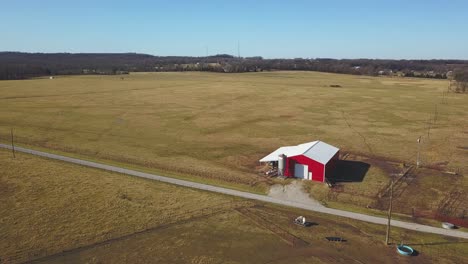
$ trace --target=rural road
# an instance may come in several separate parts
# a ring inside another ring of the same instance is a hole
[[[298,208],[306,210],[339,216],[367,222],[376,224],[387,225],[387,218],[373,216],[335,209],[325,207],[314,204],[309,204],[292,201],[283,200],[262,195],[239,191],[226,188],[199,183],[151,174],[109,165],[87,161],[79,159],[62,156],[15,146],[15,150],[21,152],[57,160],[105,170],[149,179],[177,185],[192,188],[250,199],[287,206]],[[391,224],[392,226],[421,232],[437,234],[459,238],[468,239],[468,233],[456,230],[448,230],[440,228],[396,220],[392,220]],[[10,145],[0,144],[0,148],[12,149]]]

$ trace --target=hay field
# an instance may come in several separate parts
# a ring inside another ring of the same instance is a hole
[[[411,79],[342,75],[312,72],[274,72],[227,74],[187,72],[183,73],[133,73],[121,80],[121,76],[73,76],[59,77],[53,80],[45,79],[0,82],[0,142],[9,141],[10,128],[14,128],[16,139],[21,144],[74,153],[90,159],[106,160],[139,166],[215,184],[222,184],[264,193],[268,184],[254,172],[258,159],[280,146],[300,143],[320,139],[348,151],[415,163],[417,148],[416,139],[422,135],[421,154],[422,163],[427,165],[442,164],[448,169],[467,173],[468,119],[468,96],[460,94],[442,95],[448,85],[446,80]],[[433,119],[428,139],[427,127],[429,119]],[[329,85],[341,85],[335,89]]]
[[[14,160],[6,150],[0,150],[0,231],[0,263],[18,263],[39,258],[38,263],[142,263],[152,262],[165,263],[329,263],[361,262],[366,263],[409,263],[408,259],[396,255],[393,246],[387,247],[382,244],[386,227],[364,223],[357,221],[270,205],[251,208],[252,212],[280,226],[286,231],[307,242],[309,246],[295,248],[287,244],[276,235],[235,211],[231,210],[200,218],[190,218],[177,224],[165,226],[165,216],[207,206],[211,207],[232,201],[231,197],[194,190],[79,166],[19,153]],[[394,228],[392,232],[392,243],[403,241],[412,245],[420,253],[411,259],[411,263],[464,263],[468,258],[468,253],[465,241],[433,235],[417,233]],[[318,225],[305,229],[292,224],[290,220],[298,215],[303,215]],[[325,241],[325,236],[341,236],[348,241],[340,244]],[[148,227],[162,227],[141,233],[133,233]],[[234,202],[244,202],[238,198]]]
[[[183,212],[235,201],[233,198],[141,179],[40,158],[19,153],[14,160],[9,152],[0,150],[0,237],[0,254],[2,258],[18,255],[22,257],[28,254],[43,254],[45,249],[48,253],[74,248],[145,229],[149,226],[160,224],[162,219],[177,212]]]

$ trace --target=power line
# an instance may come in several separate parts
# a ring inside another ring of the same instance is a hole
[[[390,200],[388,214],[387,230],[386,233],[386,243],[388,246],[389,242],[390,231],[391,221],[392,208],[393,192],[393,183],[394,185],[393,175],[391,179],[390,194]]]

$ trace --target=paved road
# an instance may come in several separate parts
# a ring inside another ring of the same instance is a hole
[[[283,205],[302,209],[317,212],[339,216],[382,225],[387,225],[387,218],[373,216],[335,209],[309,204],[283,200],[271,197],[214,186],[205,184],[198,183],[146,173],[98,163],[48,153],[19,147],[15,147],[16,151],[22,152],[43,157],[100,169],[150,179],[181,186],[219,193],[271,203]],[[443,235],[460,238],[468,239],[468,233],[456,230],[448,230],[419,224],[400,221],[396,220],[392,220],[391,225],[396,227],[423,232]],[[0,144],[1,148],[11,149],[10,145]]]

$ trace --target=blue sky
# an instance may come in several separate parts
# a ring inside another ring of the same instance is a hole
[[[450,59],[468,59],[468,1],[400,0],[387,1],[371,0],[337,1],[291,0],[276,1],[250,0],[212,1],[208,0],[178,1],[90,1],[86,0],[74,1],[31,0],[15,1],[0,0],[0,51],[53,52],[134,52],[158,55],[174,55],[205,56],[207,49],[209,54],[227,53],[236,55],[239,42],[241,56],[262,56],[268,58],[322,57],[339,58],[374,58],[419,59],[445,58]]]

